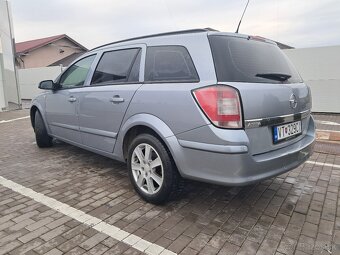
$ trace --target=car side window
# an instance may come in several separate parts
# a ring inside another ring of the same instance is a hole
[[[83,86],[87,76],[88,72],[95,57],[95,55],[91,55],[91,56],[86,57],[78,61],[68,68],[65,73],[63,73],[60,79],[59,84],[62,88],[70,88],[79,87]]]
[[[186,48],[182,46],[153,46],[147,48],[146,60],[145,69],[145,82],[174,82],[178,81],[189,82],[194,82],[199,81],[199,78],[191,58]]]
[[[107,84],[127,82],[131,70],[136,57],[140,50],[138,47],[133,49],[127,49],[105,52],[101,58],[97,66],[92,78],[91,84],[98,85],[103,85]]]

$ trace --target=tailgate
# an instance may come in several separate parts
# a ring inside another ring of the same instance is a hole
[[[243,108],[243,114],[245,129],[250,141],[250,152],[254,155],[281,148],[295,142],[303,137],[306,132],[309,120],[309,112],[311,108],[311,97],[309,88],[303,82],[300,76],[285,54],[282,51],[274,42],[267,39],[242,35],[227,35],[223,33],[215,33],[208,36],[213,56],[218,83],[229,85],[238,89],[240,94]],[[276,134],[280,133],[280,141],[273,140],[275,130]],[[290,125],[280,126],[286,123],[297,122]],[[281,136],[283,130],[285,135]]]
[[[257,84],[237,83],[228,83],[240,91],[243,107],[245,131],[250,141],[250,152],[253,154],[260,154],[272,150],[278,149],[293,143],[302,138],[307,131],[311,106],[311,102],[309,89],[304,83],[292,84]],[[296,135],[275,143],[274,140],[274,127],[287,123],[296,122],[301,121],[302,134]]]

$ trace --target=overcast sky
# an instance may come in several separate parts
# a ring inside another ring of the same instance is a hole
[[[155,33],[186,29],[210,27],[222,31],[234,33],[247,0],[144,0],[140,1],[134,0],[11,0],[12,12],[16,42],[61,34],[66,34],[90,49],[105,43],[127,38]],[[251,0],[246,12],[240,29],[240,33],[263,36],[299,48],[332,45],[340,45],[340,0]]]

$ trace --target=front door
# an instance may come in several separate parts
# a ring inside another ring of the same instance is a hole
[[[59,85],[59,89],[46,95],[46,107],[45,105],[47,122],[53,136],[72,142],[81,144],[81,136],[79,132],[78,112],[77,112],[79,100],[77,95],[84,85],[90,67],[96,55],[92,55],[79,60],[65,71],[57,82]]]

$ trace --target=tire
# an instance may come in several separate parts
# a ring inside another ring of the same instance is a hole
[[[36,111],[35,116],[35,123],[34,128],[37,146],[40,148],[43,148],[50,147],[53,145],[52,141],[52,137],[49,136],[46,129],[44,122],[41,115],[39,111]]]
[[[158,138],[149,134],[141,134],[134,138],[128,149],[128,157],[127,161],[129,176],[132,183],[137,193],[146,201],[155,204],[162,204],[179,196],[183,188],[183,180],[179,174],[175,164],[168,150]],[[149,159],[146,160],[145,153],[149,149]]]

